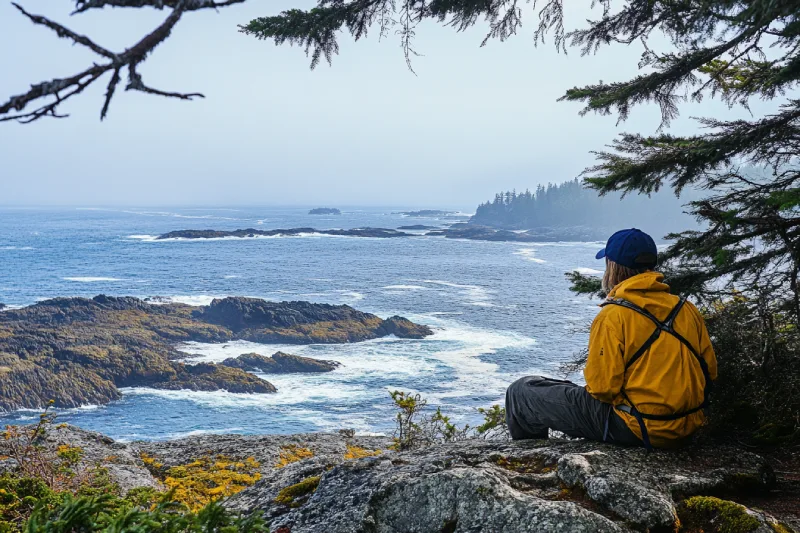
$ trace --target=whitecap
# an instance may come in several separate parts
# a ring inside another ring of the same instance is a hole
[[[61,279],[68,281],[87,283],[100,282],[112,282],[125,281],[121,278],[107,277],[96,277],[88,276],[86,277],[65,277]]]
[[[233,274],[229,274],[222,277],[225,279],[233,279],[242,277],[239,275]]]
[[[154,235],[148,235],[144,234],[146,235],[128,235],[127,237],[128,239],[132,239],[144,241],[154,241],[156,240],[158,236]]]
[[[490,302],[491,298],[491,291],[483,287],[477,285],[461,284],[447,281],[426,279],[427,280],[410,280],[424,283],[454,288],[461,290],[461,296],[466,299],[463,303],[467,305],[486,307],[492,307],[495,305]]]
[[[174,296],[170,296],[159,298],[159,301],[153,301],[152,303],[158,304],[159,303],[181,303],[193,306],[203,306],[210,305],[215,298],[224,298],[224,296],[198,295],[178,295]]]
[[[431,290],[430,288],[417,285],[409,285],[399,284],[397,285],[392,285],[384,286],[383,289],[394,290]]]
[[[342,298],[351,301],[359,301],[364,299],[365,295],[359,292],[348,290],[336,290],[333,292],[340,294]]]
[[[35,249],[33,248],[35,247],[27,246],[1,246],[0,250],[5,250],[10,251],[14,250],[21,251],[27,251]]]
[[[518,255],[529,261],[541,264],[546,263],[546,261],[542,259],[536,257],[536,248],[522,248],[513,253],[514,255]]]

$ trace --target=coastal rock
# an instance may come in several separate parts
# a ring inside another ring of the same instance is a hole
[[[319,230],[314,228],[300,228],[265,230],[261,230],[250,228],[227,231],[223,230],[181,230],[169,232],[158,236],[156,240],[175,239],[196,239],[231,238],[278,237],[283,236],[288,237],[306,235],[310,234],[340,236],[379,238],[411,237],[415,235],[391,229],[363,227],[365,228]]]
[[[244,513],[263,512],[272,531],[288,533],[370,533],[565,532],[638,532],[740,531],[728,528],[724,516],[690,512],[691,503],[700,500],[705,506],[732,505],[750,520],[752,533],[790,532],[800,517],[799,509],[774,517],[772,509],[789,509],[783,504],[787,494],[776,489],[776,478],[767,460],[737,447],[707,444],[678,450],[662,450],[647,454],[643,449],[617,447],[582,440],[494,441],[474,439],[401,452],[386,451],[393,441],[385,437],[357,437],[348,432],[287,435],[199,435],[168,441],[119,443],[101,435],[63,425],[49,434],[44,446],[72,445],[84,448],[87,466],[97,460],[124,489],[157,484],[139,459],[145,454],[167,468],[186,464],[200,458],[221,455],[237,460],[256,459],[262,476],[256,484],[223,501],[227,508]],[[759,501],[759,510],[724,501]]]
[[[513,230],[486,226],[470,223],[456,223],[445,229],[439,229],[426,233],[427,236],[442,236],[447,238],[504,242],[550,242],[571,241],[584,242],[600,240],[605,240],[609,234],[609,230],[601,228],[590,228],[577,226],[565,227],[541,227],[525,230]]]
[[[314,208],[307,213],[310,215],[341,215],[341,211],[337,208]]]
[[[328,372],[338,368],[341,364],[335,361],[321,360],[288,354],[279,351],[269,357],[254,353],[243,354],[235,358],[227,358],[220,364],[229,367],[238,368],[246,371],[268,373],[301,373]]]
[[[460,223],[451,225],[449,228],[432,231],[425,234],[428,236],[442,236],[453,239],[461,239],[512,242],[533,242],[537,239],[527,233],[504,230],[500,230],[488,227],[469,224]]]
[[[124,443],[117,442],[103,434],[64,424],[57,424],[42,434],[37,444],[53,452],[61,445],[80,448],[82,455],[80,469],[92,469],[100,467],[106,471],[110,481],[117,484],[123,493],[138,487],[150,487],[162,490],[160,484],[147,469],[140,457],[139,451]],[[0,462],[0,475],[5,471],[12,471],[16,465],[12,458]],[[8,441],[0,440],[0,456],[4,457],[12,455],[10,449],[6,448]]]
[[[454,216],[459,214],[455,211],[428,209],[424,210],[410,211],[397,212],[392,214],[398,214],[403,215],[409,217],[422,218],[429,217],[433,217]]]
[[[379,330],[381,336],[394,335],[399,338],[406,338],[421,339],[434,333],[429,327],[416,324],[405,318],[398,316],[392,316],[384,321]]]
[[[291,465],[227,500],[227,507],[244,511],[262,510],[272,521],[272,527],[298,533],[321,531],[336,532],[411,531],[423,533],[482,531],[526,532],[671,531],[676,529],[679,502],[698,494],[738,495],[769,492],[775,481],[769,465],[760,457],[732,448],[703,448],[647,454],[641,449],[630,449],[580,441],[493,442],[470,440],[412,451],[384,454],[355,461],[331,462],[321,457]],[[319,479],[296,509],[275,501],[287,487],[303,487],[304,481]]]
[[[438,229],[438,227],[436,226],[431,226],[419,224],[415,225],[413,225],[401,226],[396,229],[401,230],[414,230],[418,231],[423,230],[431,230]]]
[[[92,404],[104,404],[120,398],[119,387],[145,387],[252,393],[275,392],[271,384],[240,369],[217,365],[191,365],[180,363],[188,355],[177,350],[176,344],[189,341],[217,343],[240,339],[257,342],[306,343],[333,343],[362,341],[392,334],[415,338],[432,333],[428,327],[395,320],[385,321],[374,315],[360,312],[350,307],[296,302],[275,303],[251,298],[228,298],[215,300],[210,306],[190,306],[176,303],[152,304],[136,298],[99,295],[94,298],[57,298],[19,309],[10,309],[0,313],[0,411],[28,408],[42,408],[52,399],[57,407],[69,408]]]
[[[167,380],[150,383],[150,387],[160,389],[175,390],[210,391],[224,390],[234,393],[273,393],[277,390],[272,384],[239,368],[232,368],[226,365],[218,365],[206,363],[193,364],[173,363],[177,372]]]
[[[409,322],[397,324],[397,320],[385,321],[374,315],[358,311],[346,305],[315,304],[307,302],[269,302],[258,299],[238,297],[229,297],[222,299],[216,299],[198,315],[202,320],[229,328],[241,339],[264,343],[284,342],[301,344],[358,342],[392,334],[402,338],[421,338],[432,334],[430,328]]]

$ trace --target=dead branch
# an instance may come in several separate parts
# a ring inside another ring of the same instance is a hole
[[[190,100],[196,97],[204,97],[199,93],[185,93],[165,91],[150,87],[143,82],[137,68],[157,46],[167,39],[184,12],[210,8],[217,8],[244,2],[245,0],[76,0],[75,14],[107,6],[117,7],[171,9],[170,13],[163,22],[131,47],[120,53],[116,53],[96,43],[87,36],[81,35],[44,16],[29,13],[17,3],[12,4],[33,23],[50,29],[60,37],[89,49],[105,60],[101,63],[96,63],[81,72],[65,78],[57,78],[34,85],[26,93],[10,97],[8,101],[0,104],[0,122],[16,120],[22,123],[29,123],[45,117],[63,118],[69,115],[59,113],[58,108],[62,103],[81,92],[107,73],[111,73],[100,115],[101,121],[106,117],[117,87],[121,80],[120,72],[127,67],[128,81],[125,90],[134,90],[159,96]],[[29,104],[48,98],[53,98],[32,111],[22,112]]]

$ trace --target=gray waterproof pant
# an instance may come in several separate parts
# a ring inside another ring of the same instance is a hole
[[[513,440],[548,438],[548,429],[557,430],[571,437],[580,437],[598,441],[631,446],[641,446],[642,442],[614,411],[612,405],[598,401],[582,387],[568,381],[556,380],[540,376],[530,376],[519,379],[508,388],[506,395],[506,418],[510,434]]]

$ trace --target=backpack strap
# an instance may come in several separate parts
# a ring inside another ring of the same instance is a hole
[[[616,408],[633,416],[639,424],[642,434],[642,439],[645,447],[648,451],[652,449],[644,419],[665,421],[674,420],[688,416],[705,408],[708,403],[712,385],[708,364],[691,344],[674,329],[674,321],[686,303],[686,298],[682,297],[663,322],[645,309],[627,300],[619,298],[609,298],[600,305],[617,305],[631,310],[649,319],[655,324],[656,328],[647,340],[638,348],[625,365],[625,372],[646,353],[652,345],[660,336],[663,331],[673,336],[686,346],[699,363],[704,377],[704,396],[703,401],[699,406],[682,412],[666,415],[660,415],[641,413],[627,395],[623,387],[620,391],[628,405],[620,404]]]

